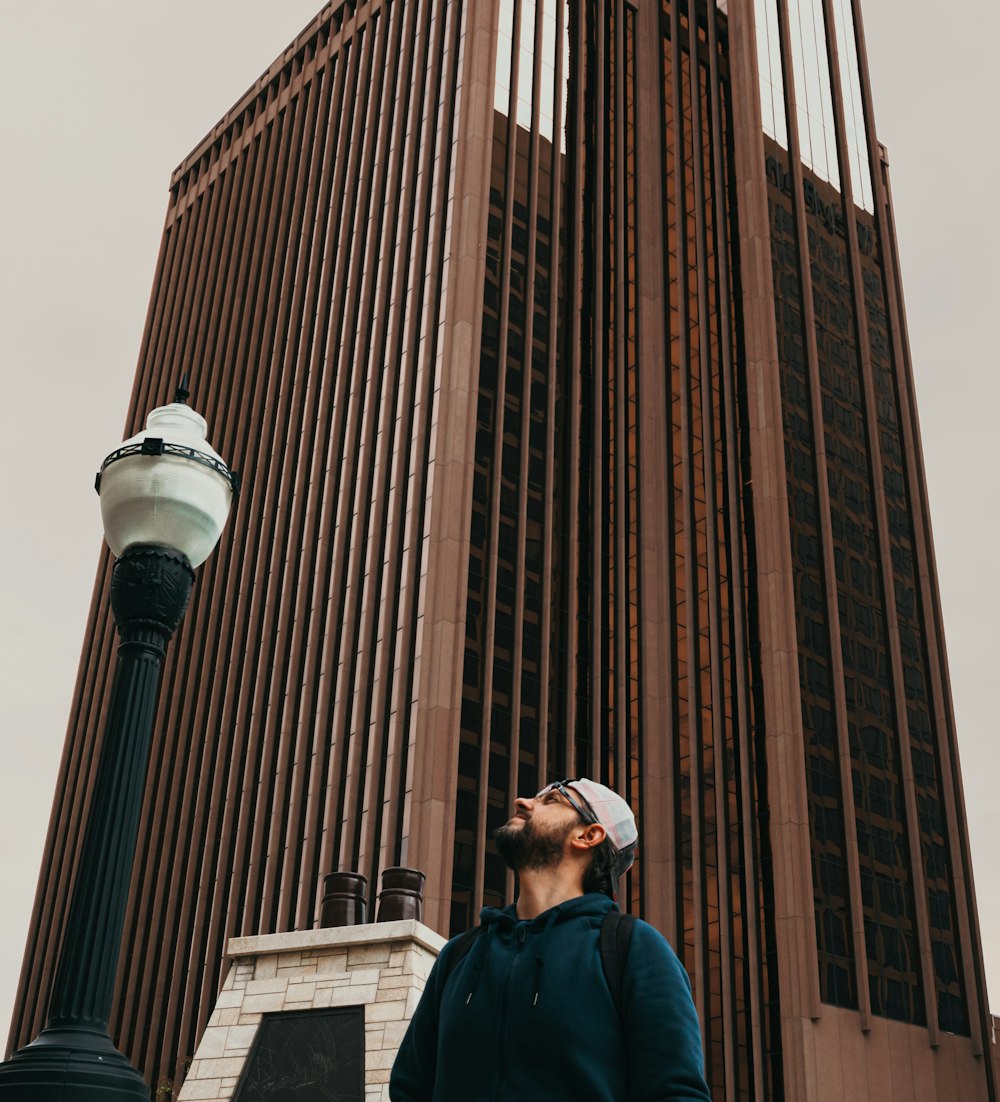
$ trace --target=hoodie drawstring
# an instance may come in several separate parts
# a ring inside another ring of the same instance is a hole
[[[485,926],[485,932],[477,938],[472,951],[472,972],[470,989],[464,1004],[468,1005],[480,981],[484,962],[488,948],[488,944],[494,933],[495,926],[492,922]]]
[[[549,934],[560,912],[560,907],[558,906],[551,910],[546,920],[539,943],[535,958],[535,990],[532,1007],[537,1006],[540,993],[542,971],[544,964],[544,955]]]

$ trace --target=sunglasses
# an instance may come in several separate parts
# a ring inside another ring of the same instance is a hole
[[[599,819],[588,801],[581,795],[571,792],[568,786],[574,783],[575,778],[553,782],[540,792],[539,795],[552,790],[559,792],[587,824],[599,824]]]

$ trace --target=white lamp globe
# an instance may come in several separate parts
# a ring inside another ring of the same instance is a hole
[[[207,422],[183,401],[187,395],[183,382],[174,402],[149,412],[145,429],[125,442],[105,459],[97,479],[106,541],[117,558],[134,545],[147,544],[166,546],[182,552],[194,568],[204,562],[215,547],[228,516],[237,483],[236,477],[207,441]]]

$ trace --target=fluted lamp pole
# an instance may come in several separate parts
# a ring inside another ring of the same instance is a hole
[[[135,849],[157,696],[166,644],[186,609],[196,568],[209,556],[218,541],[238,485],[237,478],[207,442],[207,422],[187,405],[188,392],[183,381],[173,403],[151,411],[144,431],[126,441],[105,460],[97,477],[106,540],[117,558],[112,573],[111,604],[120,639],[107,724],[58,966],[49,997],[47,1025],[35,1040],[0,1066],[0,1102],[149,1102],[150,1088],[114,1045],[107,1031]]]

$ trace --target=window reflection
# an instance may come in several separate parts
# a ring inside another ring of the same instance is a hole
[[[539,132],[545,140],[552,142],[554,133],[556,89],[555,84],[556,62],[556,0],[543,0],[542,29],[540,48],[541,57],[540,80],[537,97],[539,102]]]
[[[510,107],[510,101],[513,49],[514,19],[515,0],[500,0],[494,107],[497,112],[507,115]]]
[[[494,105],[496,111],[506,116],[511,108],[511,94],[514,93],[514,116],[517,126],[527,131],[531,131],[533,110],[538,110],[538,134],[549,143],[554,140],[557,108],[560,114],[559,124],[561,152],[566,153],[565,132],[569,70],[569,4],[562,0],[525,0],[517,7],[514,0],[501,0],[499,16]],[[561,44],[562,87],[556,87],[557,49]],[[517,88],[513,88],[515,34],[517,38]],[[538,82],[534,80],[536,53],[538,60]],[[561,36],[559,28],[560,17],[562,21]]]
[[[520,13],[519,56],[516,121],[518,126],[527,129],[531,128],[534,61],[534,46],[536,5],[535,0],[521,0]]]
[[[763,131],[783,147],[788,148],[786,112],[781,64],[776,0],[756,0],[756,22],[758,63],[760,78],[760,88]]]
[[[797,132],[803,164],[820,178],[840,190],[841,172],[850,172],[854,204],[868,211],[874,210],[872,179],[861,93],[858,55],[851,0],[833,0],[834,27],[826,28],[821,0],[786,0],[795,87]],[[787,151],[788,145],[785,101],[783,87],[777,0],[755,0],[756,33],[763,131]],[[826,39],[827,34],[834,35],[838,51],[849,164],[841,167],[838,162],[832,93]]]
[[[858,55],[851,0],[833,0],[846,132],[846,142],[849,154],[853,197],[856,205],[870,212],[874,210],[872,179],[860,83]]]
[[[832,96],[826,48],[826,37],[821,0],[787,0],[788,18],[792,52],[799,142],[803,163],[815,171],[820,178],[840,187],[840,176],[836,148]]]

